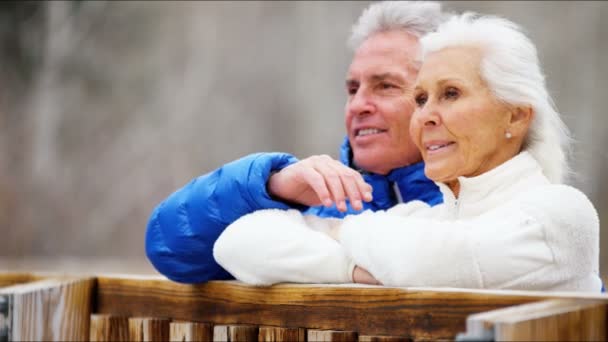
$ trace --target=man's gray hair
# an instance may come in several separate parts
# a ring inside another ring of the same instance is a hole
[[[445,15],[441,11],[441,6],[439,3],[430,1],[385,1],[372,4],[363,11],[356,24],[353,26],[348,44],[353,50],[357,49],[365,40],[374,34],[385,31],[398,30],[403,30],[419,38],[428,33],[434,31],[441,22],[445,19]]]
[[[466,13],[459,16],[455,16],[440,26],[437,31],[427,35],[421,39],[423,60],[430,53],[454,46],[473,46],[482,50],[481,76],[497,99],[512,105],[528,105],[532,107],[535,115],[521,149],[529,152],[538,162],[547,178],[554,183],[561,183],[569,172],[567,160],[571,139],[567,128],[561,119],[547,90],[544,75],[541,69],[535,46],[516,24],[506,19],[494,16],[480,16],[474,13]]]

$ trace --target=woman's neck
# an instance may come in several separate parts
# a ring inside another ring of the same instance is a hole
[[[446,184],[448,187],[453,193],[455,198],[458,199],[459,196],[460,184],[458,179],[456,179],[446,182]]]

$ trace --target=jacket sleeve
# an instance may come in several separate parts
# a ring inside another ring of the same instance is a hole
[[[158,271],[172,280],[184,283],[198,283],[213,280],[232,279],[231,275],[216,263],[212,255],[212,248],[217,238],[226,227],[240,217],[259,209],[275,208],[288,209],[289,205],[272,199],[266,191],[266,184],[271,172],[279,170],[297,161],[295,157],[282,153],[261,153],[250,155],[230,163],[210,173],[196,178],[182,188],[175,192],[157,206],[152,213],[148,223],[145,242],[147,257]]]
[[[304,216],[296,210],[263,210],[243,217],[232,224],[221,235],[214,246],[214,255],[217,261],[239,280],[254,285],[269,285],[282,282],[309,283],[350,283],[354,265],[340,244],[323,232],[329,230],[329,225],[338,219],[324,219],[313,216]]]
[[[404,217],[386,212],[366,213],[346,218],[340,232],[340,241],[356,264],[365,268],[384,284],[391,286],[419,286],[543,290],[558,288],[594,274],[597,270],[597,214],[586,198],[571,191],[554,187],[548,191],[518,199],[475,218],[451,221],[428,218]]]

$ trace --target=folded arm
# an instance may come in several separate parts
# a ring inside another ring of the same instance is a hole
[[[273,171],[277,171],[297,161],[296,157],[281,153],[261,153],[250,155],[230,163],[208,174],[196,178],[167,198],[155,208],[148,223],[146,235],[146,253],[150,261],[160,273],[175,281],[186,283],[198,283],[210,280],[232,279],[231,275],[227,272],[213,259],[212,249],[216,239],[226,227],[240,217],[259,209],[274,208],[288,209],[289,205],[271,198],[268,194],[266,188],[267,181]]]
[[[236,221],[225,230],[215,244],[214,255],[217,261],[237,279],[255,285],[269,285],[282,282],[311,283],[350,283],[354,265],[340,244],[325,233],[336,220],[302,216],[297,210],[264,210],[246,216]]]

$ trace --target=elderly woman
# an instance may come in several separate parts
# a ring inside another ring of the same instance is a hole
[[[466,14],[450,19],[435,32],[422,38],[423,62],[413,94],[417,107],[410,125],[411,136],[424,158],[426,175],[438,184],[446,202],[433,208],[419,201],[401,205],[387,211],[348,216],[343,220],[306,217],[295,211],[270,210],[257,212],[239,219],[225,231],[215,245],[214,253],[217,261],[238,279],[253,284],[270,284],[280,282],[378,282],[390,286],[418,286],[542,290],[601,291],[601,281],[598,275],[599,242],[599,221],[594,207],[583,193],[562,183],[566,170],[567,131],[548,95],[534,46],[515,24],[503,19]]]

